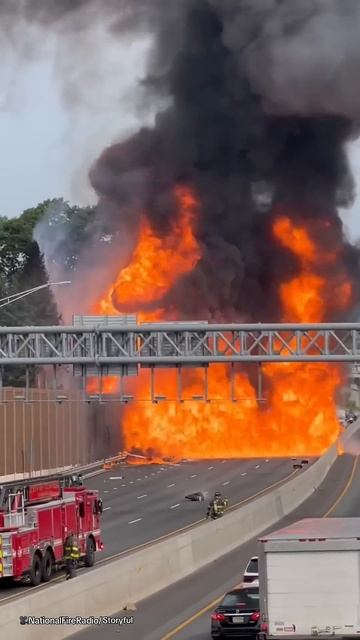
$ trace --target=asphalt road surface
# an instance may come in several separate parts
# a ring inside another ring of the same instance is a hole
[[[128,614],[134,616],[134,623],[126,626],[102,626],[90,627],[73,635],[74,640],[94,640],[101,637],[105,640],[114,640],[120,638],[135,640],[209,640],[210,636],[210,614],[216,606],[216,600],[224,593],[242,580],[243,571],[250,556],[255,555],[257,550],[256,539],[253,540],[208,566],[162,591],[137,604],[137,610]],[[305,517],[334,516],[360,516],[360,462],[357,466],[357,459],[349,455],[344,455],[337,460],[321,487],[299,508],[271,529],[282,527],[289,523]],[[120,617],[124,616],[124,612],[113,614]]]
[[[99,490],[103,502],[102,531],[105,550],[97,555],[97,564],[115,555],[195,523],[206,516],[207,502],[190,502],[185,499],[185,495],[197,491],[208,492],[209,498],[217,489],[228,496],[232,505],[246,499],[289,476],[293,471],[294,460],[290,459],[251,459],[249,460],[237,460],[187,461],[174,465],[120,465],[114,470],[86,480],[87,487]],[[27,595],[30,590],[47,588],[46,583],[38,587],[22,586],[3,581],[0,585],[0,600]],[[314,461],[309,458],[309,465]],[[88,570],[82,567],[81,572]]]
[[[223,460],[179,463],[179,466],[160,466],[156,465],[129,467],[88,480],[86,485],[99,489],[104,506],[102,524],[103,538],[105,546],[103,557],[109,556],[185,527],[205,517],[207,506],[206,502],[190,502],[185,499],[185,495],[198,491],[207,492],[210,498],[217,489],[228,496],[231,504],[242,501],[276,482],[285,478],[293,471],[291,459],[273,460],[252,459],[243,461],[233,461]]]

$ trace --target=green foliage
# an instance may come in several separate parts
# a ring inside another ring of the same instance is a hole
[[[48,283],[48,278],[43,259],[37,243],[33,239],[33,231],[35,226],[44,214],[50,202],[46,201],[34,208],[24,211],[20,217],[10,219],[0,217],[0,299]],[[61,320],[54,297],[50,288],[46,288],[3,307],[0,301],[0,326],[58,325]],[[25,372],[23,367],[10,367],[6,372],[4,384],[11,386],[23,386]]]
[[[34,236],[34,229],[40,221],[39,232],[46,238],[54,241],[50,248],[50,258],[59,267],[58,272],[69,275],[76,270],[79,258],[84,248],[93,240],[101,239],[99,235],[94,234],[94,227],[96,211],[94,207],[83,208],[70,205],[62,199],[52,199],[26,210],[17,218],[0,217],[0,299],[45,284],[49,281],[43,257]],[[51,288],[45,288],[2,308],[0,303],[0,326],[58,325],[61,320]],[[4,384],[11,386],[23,386],[25,373],[24,368],[10,367],[7,372]],[[105,230],[98,225],[98,234],[106,234]]]

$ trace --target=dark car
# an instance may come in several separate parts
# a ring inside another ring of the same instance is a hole
[[[259,589],[258,582],[250,584],[244,584],[239,587],[227,593],[220,604],[211,616],[211,638],[216,639],[251,637],[255,638],[259,632],[260,628],[259,593]]]
[[[199,492],[194,492],[196,493],[189,494],[185,496],[185,499],[192,501],[204,501],[205,499],[205,497],[203,493]]]

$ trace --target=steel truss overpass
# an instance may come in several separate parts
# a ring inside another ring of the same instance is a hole
[[[30,366],[49,365],[74,365],[74,375],[88,376],[109,375],[127,376],[137,375],[138,367],[203,367],[217,363],[316,362],[360,362],[360,323],[298,324],[218,324],[196,323],[128,324],[124,322],[118,326],[110,326],[99,319],[99,323],[86,326],[0,327],[0,367],[24,365]]]

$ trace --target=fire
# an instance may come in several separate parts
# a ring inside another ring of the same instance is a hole
[[[149,307],[154,311],[138,314],[140,320],[150,322],[160,320],[162,316],[161,301],[164,296],[180,277],[193,269],[201,256],[192,228],[197,207],[197,203],[193,195],[186,189],[179,187],[174,191],[180,212],[179,218],[173,226],[172,231],[165,239],[159,237],[153,232],[149,223],[144,217],[141,222],[140,232],[137,246],[133,254],[131,263],[121,270],[114,285],[110,288],[105,297],[94,305],[93,312],[108,315],[117,315],[120,311],[128,313]]]
[[[148,221],[143,217],[141,223],[138,242],[129,265],[120,270],[115,283],[108,290],[104,297],[93,305],[92,313],[102,315],[118,315],[121,310],[127,313],[137,311],[138,321],[143,322],[156,322],[162,319],[161,299],[181,276],[191,271],[199,260],[201,255],[193,230],[198,203],[191,191],[182,187],[177,187],[174,193],[179,214],[168,236],[163,239],[154,233]],[[119,390],[118,378],[104,377],[101,382],[97,379],[92,379],[87,382],[87,392],[94,394],[99,393],[102,387],[103,394],[113,394]],[[137,310],[147,306],[152,309],[140,314]]]
[[[164,456],[175,459],[186,458],[227,458],[302,455],[319,455],[335,441],[339,434],[339,424],[336,417],[335,392],[342,380],[339,366],[318,363],[265,364],[262,369],[269,392],[267,407],[260,409],[255,388],[246,374],[237,370],[234,377],[235,403],[230,400],[230,383],[228,369],[223,364],[209,367],[209,401],[193,400],[203,394],[203,372],[198,370],[184,370],[183,401],[179,402],[173,398],[176,387],[176,372],[169,370],[156,371],[156,382],[167,401],[128,404],[123,412],[122,423],[126,449],[162,461]],[[139,321],[165,320],[161,302],[179,277],[194,268],[201,255],[193,230],[198,204],[190,189],[176,189],[178,217],[169,236],[164,239],[157,237],[144,217],[140,231],[138,244],[130,263],[120,271],[116,281],[93,310],[98,313],[138,312]],[[330,310],[346,308],[351,299],[351,288],[339,266],[340,250],[336,246],[332,252],[324,252],[308,231],[314,220],[295,225],[287,215],[278,215],[273,225],[273,233],[280,246],[292,252],[299,264],[298,274],[280,285],[279,294],[284,321],[304,323],[323,322]],[[130,382],[140,396],[150,387],[143,374]],[[334,264],[330,282],[323,273],[323,264]]]

